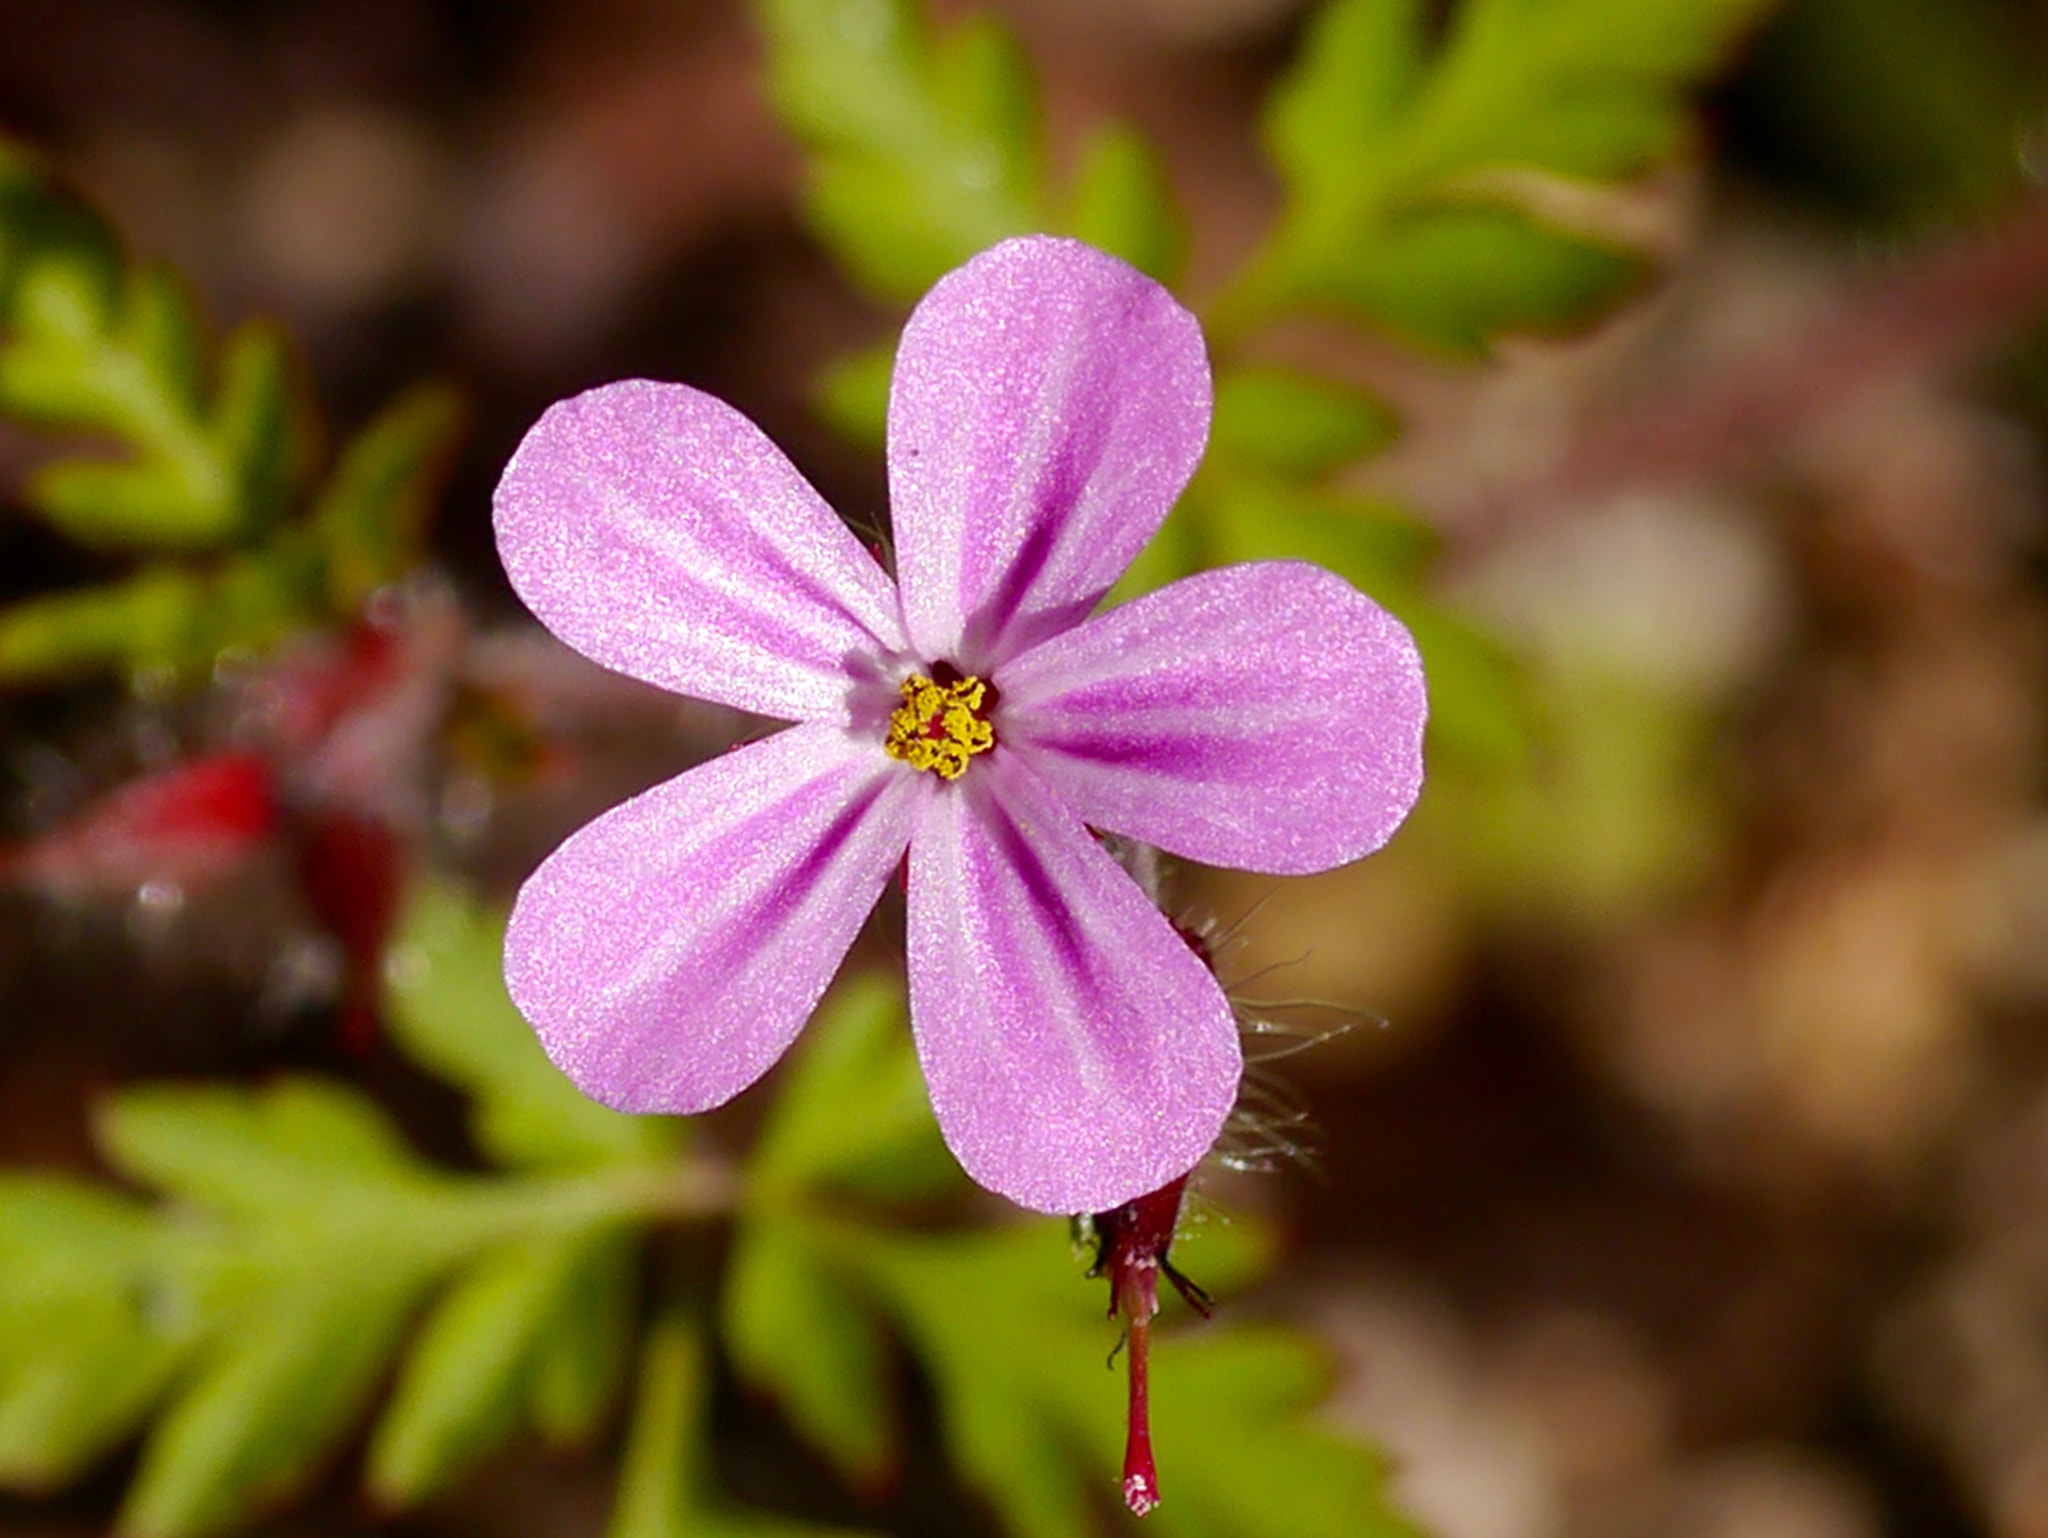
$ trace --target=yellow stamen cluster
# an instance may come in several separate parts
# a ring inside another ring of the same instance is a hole
[[[971,758],[994,747],[993,728],[978,715],[988,691],[986,683],[972,676],[944,685],[920,675],[911,675],[900,685],[904,703],[893,712],[884,746],[887,755],[950,781],[960,778]]]

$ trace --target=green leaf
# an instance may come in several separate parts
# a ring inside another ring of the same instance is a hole
[[[820,370],[813,387],[813,401],[826,422],[851,441],[871,449],[880,449],[885,442],[887,409],[896,348],[894,337],[882,343],[835,359]]]
[[[329,605],[335,613],[353,614],[374,591],[412,569],[421,560],[428,518],[464,419],[460,398],[446,386],[425,383],[406,392],[386,408],[343,449],[309,515],[316,539],[325,556]]]
[[[150,1435],[118,1522],[119,1531],[137,1538],[180,1538],[219,1531],[304,1486],[366,1407],[423,1278],[414,1273],[382,1274],[368,1267],[330,1265],[295,1288],[267,1287],[212,1348],[198,1373]]]
[[[1315,561],[1383,600],[1389,591],[1413,587],[1434,551],[1435,537],[1400,508],[1273,476],[1231,471],[1226,461],[1202,472],[1182,504],[1198,526],[1202,565],[1222,565],[1269,559],[1298,559]]]
[[[260,653],[306,625],[315,601],[317,571],[296,542],[286,538],[247,554],[233,556],[204,569],[154,561],[130,576],[102,586],[42,595],[0,611],[0,683],[57,681],[102,672],[164,671],[174,675],[204,675],[225,650]]]
[[[883,1335],[869,1311],[856,1299],[798,1222],[768,1218],[741,1226],[724,1283],[722,1310],[724,1340],[740,1377],[778,1400],[793,1429],[825,1454],[848,1480],[861,1487],[875,1488],[894,1461],[897,1441]]]
[[[153,566],[112,585],[28,599],[0,611],[0,682],[38,682],[58,680],[111,668],[134,669],[162,659],[183,658],[191,654],[206,611],[209,586],[199,575],[168,566]]]
[[[160,381],[168,398],[188,412],[196,412],[201,404],[201,332],[192,297],[181,280],[166,266],[151,264],[136,268],[130,278],[128,327],[137,355]]]
[[[14,155],[0,179],[0,410],[35,424],[110,438],[117,457],[65,458],[43,466],[28,480],[27,502],[64,534],[92,545],[203,549],[246,539],[282,511],[290,490],[292,433],[282,340],[270,327],[244,326],[224,350],[216,399],[206,400],[206,348],[188,291],[174,275],[156,263],[123,266],[117,246],[99,222],[53,191],[38,167]]]
[[[1486,177],[1503,170],[1602,180],[1634,176],[1682,146],[1690,91],[1706,79],[1767,0],[1469,0],[1455,9],[1445,41],[1432,52],[1427,40],[1427,9],[1416,0],[1332,0],[1309,27],[1299,60],[1273,92],[1264,123],[1267,143],[1290,193],[1270,241],[1216,311],[1234,329],[1283,310],[1334,305],[1420,341],[1459,351],[1477,350],[1502,331],[1580,324],[1632,279],[1639,264],[1624,253],[1545,226],[1495,179],[1490,203],[1477,198]]]
[[[854,1531],[727,1510],[714,1501],[702,1451],[707,1445],[708,1372],[704,1345],[693,1323],[672,1315],[656,1322],[643,1347],[635,1409],[607,1538],[836,1538],[858,1538]]]
[[[310,1477],[360,1417],[416,1304],[438,1280],[453,1277],[408,1359],[394,1400],[373,1441],[368,1485],[381,1500],[402,1506],[432,1493],[491,1451],[527,1412],[550,1434],[588,1436],[617,1391],[632,1307],[636,1240],[651,1207],[667,1211],[687,1170],[635,1166],[535,1180],[454,1176],[419,1161],[379,1110],[353,1089],[287,1079],[254,1091],[230,1086],[133,1088],[107,1100],[95,1122],[103,1154],[115,1167],[180,1199],[154,1227],[145,1287],[130,1281],[125,1296],[171,1295],[185,1324],[173,1341],[200,1351],[198,1367],[150,1436],[124,1521],[132,1531],[176,1538],[226,1527]],[[13,1268],[0,1250],[0,1302]]]
[[[103,223],[77,203],[54,194],[42,162],[23,147],[0,140],[0,331],[17,325],[25,307],[23,292],[31,275],[65,274],[90,329],[105,326],[118,290],[120,265],[118,246]]]
[[[94,1119],[101,1154],[115,1169],[172,1197],[152,1210],[72,1182],[0,1179],[0,1484],[38,1488],[74,1476],[157,1409],[119,1526],[144,1538],[201,1538],[237,1524],[311,1480],[361,1420],[419,1303],[442,1284],[372,1441],[366,1484],[381,1502],[409,1505],[446,1486],[527,1420],[554,1441],[587,1440],[600,1428],[624,1380],[637,1297],[640,1233],[655,1215],[699,1216],[730,1201],[722,1171],[650,1158],[657,1148],[636,1138],[610,1148],[608,1167],[519,1178],[454,1175],[421,1162],[380,1109],[353,1088],[288,1078],[255,1089],[230,1085],[137,1087],[107,1097]],[[431,951],[464,950],[485,930],[494,981],[497,929],[456,898],[429,889],[443,933],[421,938]],[[744,1523],[721,1519],[705,1530],[740,1531]]]
[[[539,1346],[529,1390],[531,1420],[542,1436],[557,1447],[576,1447],[592,1441],[613,1408],[627,1376],[638,1301],[638,1246],[632,1233],[596,1233],[584,1240],[580,1264],[571,1278],[562,1304]]]
[[[1008,33],[991,17],[970,18],[936,40],[927,33],[911,0],[760,0],[757,9],[770,42],[770,92],[780,114],[809,152],[809,201],[815,226],[862,283],[884,296],[908,300],[980,249],[1038,225],[1040,174],[1030,74]]]
[[[1122,258],[1162,282],[1170,282],[1178,272],[1185,254],[1186,234],[1156,150],[1140,134],[1122,124],[1111,124],[1096,131],[1083,146],[1065,227],[1075,236]]]
[[[185,1357],[191,1334],[155,1287],[150,1215],[137,1204],[68,1179],[0,1175],[0,1486],[31,1491],[51,1490],[74,1479],[139,1424]]]
[[[1263,125],[1268,150],[1291,183],[1295,199],[1313,210],[1341,207],[1358,194],[1350,184],[1400,137],[1402,113],[1408,108],[1423,77],[1427,8],[1422,0],[1328,0],[1310,20],[1295,67],[1276,84],[1266,106]]]
[[[1239,366],[1218,374],[1210,453],[1214,459],[1290,475],[1316,476],[1357,461],[1384,447],[1393,437],[1397,426],[1392,413],[1375,398],[1322,379],[1278,368]]]
[[[1336,252],[1328,262],[1305,263],[1301,279],[1308,293],[1371,315],[1411,339],[1462,352],[1477,351],[1502,331],[1559,331],[1583,324],[1646,272],[1643,259],[1620,248],[1546,229],[1507,208],[1473,206],[1430,209],[1389,217],[1375,232],[1371,249]]]
[[[385,1190],[417,1187],[431,1172],[417,1160],[380,1110],[355,1090],[311,1079],[282,1079],[253,1093],[231,1086],[149,1086],[129,1088],[108,1097],[96,1110],[93,1127],[101,1152],[120,1173],[203,1206],[233,1213],[270,1214],[333,1202],[338,1192],[369,1187]]]
[[[295,423],[288,381],[289,353],[283,334],[271,325],[252,322],[237,329],[228,339],[221,362],[221,384],[207,429],[235,485],[237,533],[253,533],[275,522],[285,512],[293,481]]]
[[[22,273],[10,333],[0,348],[0,408],[42,425],[107,433],[134,451],[122,462],[61,461],[38,470],[27,485],[29,502],[67,534],[86,543],[106,545],[204,546],[223,542],[242,530],[244,514],[231,468],[209,439],[192,391],[192,362],[179,322],[169,317],[184,302],[166,297],[175,280],[152,268],[138,269],[125,284],[117,314],[105,314],[94,275],[47,260]]]
[[[1521,166],[1588,178],[1616,178],[1638,172],[1672,151],[1681,132],[1688,90],[1719,65],[1737,38],[1767,7],[1768,0],[1570,0],[1534,7],[1517,0],[1477,0],[1460,8],[1404,148],[1411,175],[1447,176],[1483,166]]]
[[[446,1487],[509,1436],[518,1424],[543,1338],[574,1299],[572,1288],[586,1276],[593,1247],[610,1244],[612,1235],[522,1240],[484,1256],[448,1287],[431,1311],[409,1351],[389,1405],[370,1443],[365,1481],[372,1495],[388,1506],[405,1508]]]
[[[913,1198],[959,1188],[958,1170],[937,1132],[920,1069],[910,1043],[900,982],[862,974],[842,984],[825,1002],[806,1033],[749,1163],[749,1181],[755,1192],[772,1199],[823,1188],[887,1200]]]
[[[624,1116],[586,1099],[550,1061],[505,991],[502,965],[503,917],[483,910],[456,887],[429,881],[414,886],[388,948],[384,976],[385,1019],[394,1038],[414,1059],[473,1095],[472,1130],[481,1149],[512,1167],[572,1167],[666,1158],[674,1148],[681,1124],[673,1119]]]
[[[941,1419],[964,1475],[993,1499],[1008,1531],[1031,1538],[1068,1538],[1101,1530],[1093,1515],[1117,1480],[1124,1432],[1124,1385],[1101,1365],[1116,1328],[1103,1319],[1101,1285],[1085,1286],[1064,1234],[1053,1224],[1033,1224],[1004,1231],[928,1239],[842,1233],[843,1254],[870,1277],[923,1359],[938,1396]],[[1410,1538],[1415,1531],[1388,1510],[1377,1458],[1314,1427],[1307,1416],[1323,1387],[1323,1374],[1308,1343],[1286,1330],[1208,1324],[1154,1338],[1154,1438],[1166,1500],[1148,1522],[1167,1532],[1226,1538]],[[1257,1238],[1243,1226],[1212,1225],[1174,1258],[1202,1279],[1256,1263]]]
[[[606,1538],[854,1538],[851,1530],[821,1527],[725,1509],[713,1503],[701,1452],[707,1441],[707,1367],[703,1345],[693,1326],[670,1317],[656,1324],[644,1348],[634,1421],[625,1452],[618,1495]]]
[[[702,1343],[688,1322],[672,1316],[655,1324],[643,1346],[636,1404],[607,1538],[694,1538],[707,1530],[694,1519],[700,1498],[701,1462],[697,1451],[704,1441],[705,1365]]]
[[[219,510],[224,496],[194,455],[183,463],[159,456],[132,462],[62,460],[43,465],[30,476],[26,490],[28,502],[55,527],[74,540],[91,546],[211,544],[231,533]]]
[[[1284,1328],[1247,1326],[1206,1331],[1161,1344],[1151,1384],[1154,1448],[1160,1463],[1164,1502],[1158,1513],[1163,1531],[1247,1538],[1423,1538],[1423,1531],[1393,1510],[1386,1493],[1386,1468],[1373,1452],[1317,1426],[1303,1414],[1326,1391],[1328,1374],[1319,1352],[1309,1340]]]

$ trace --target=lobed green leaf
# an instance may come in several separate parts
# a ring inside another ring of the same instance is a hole
[[[1037,226],[1039,172],[1033,94],[1028,70],[1008,33],[991,18],[972,18],[934,39],[910,0],[761,0],[757,10],[770,41],[770,92],[784,120],[810,149],[808,201],[817,228],[859,280],[878,293],[905,300],[919,295],[941,275],[988,245]]]
[[[1124,1385],[1100,1364],[1115,1327],[1101,1317],[1101,1293],[1078,1286],[1077,1266],[1055,1226],[1035,1223],[1005,1231],[933,1238],[843,1234],[839,1241],[849,1264],[860,1265],[925,1362],[938,1395],[941,1418],[964,1474],[995,1501],[1007,1530],[1031,1538],[1099,1532],[1092,1492],[1114,1487],[1123,1435]],[[1165,1483],[1165,1504],[1149,1520],[1165,1532],[1243,1538],[1408,1538],[1415,1532],[1385,1504],[1382,1469],[1368,1451],[1315,1429],[1305,1416],[1325,1386],[1320,1362],[1305,1340],[1283,1329],[1221,1328],[1211,1325],[1154,1339],[1154,1440]],[[1200,1276],[1227,1283],[1262,1264],[1263,1242],[1243,1225],[1211,1225],[1177,1247],[1176,1259]]]
[[[841,984],[820,1008],[792,1061],[773,1111],[758,1140],[747,1171],[752,1189],[772,1201],[815,1189],[886,1200],[917,1198],[959,1189],[960,1176],[932,1118],[923,1078],[910,1042],[901,985],[894,980],[864,974]]]
[[[68,1178],[0,1175],[0,1487],[42,1492],[71,1481],[138,1426],[186,1356],[190,1330],[160,1296],[154,1281],[155,1248],[149,1215],[139,1204]]]
[[[384,1016],[395,1039],[413,1058],[472,1095],[471,1128],[481,1149],[511,1167],[574,1167],[665,1158],[673,1151],[681,1124],[670,1118],[624,1116],[589,1100],[551,1063],[505,991],[502,966],[503,920],[453,886],[429,881],[416,884],[397,923],[384,967]]]
[[[667,1172],[639,1167],[528,1180],[454,1176],[419,1161],[378,1109],[354,1090],[308,1080],[283,1080],[254,1091],[229,1086],[136,1088],[108,1098],[95,1121],[103,1153],[117,1169],[178,1199],[147,1223],[147,1241],[129,1272],[104,1264],[109,1298],[135,1310],[137,1298],[176,1297],[178,1326],[159,1353],[112,1386],[107,1414],[125,1431],[159,1395],[171,1369],[199,1353],[196,1367],[150,1435],[123,1522],[127,1530],[170,1538],[215,1532],[295,1488],[317,1470],[362,1415],[419,1301],[445,1281],[372,1442],[366,1482],[382,1503],[408,1506],[443,1488],[529,1420],[554,1440],[588,1439],[621,1386],[636,1288],[637,1225],[668,1198]],[[113,1205],[83,1232],[111,1245],[140,1219]],[[0,1302],[39,1273],[0,1247]],[[65,1470],[104,1447],[110,1434],[91,1427],[91,1442]],[[95,1341],[119,1343],[123,1337],[95,1318]],[[0,1429],[5,1430],[8,1379],[0,1369]],[[100,1358],[73,1351],[66,1366],[91,1368]],[[0,1368],[9,1364],[0,1327]]]
[[[465,416],[460,396],[446,386],[426,383],[404,392],[344,446],[309,514],[313,534],[324,555],[328,603],[336,613],[355,613],[372,593],[412,569],[423,557],[428,519]]]
[[[224,543],[243,531],[246,519],[233,466],[210,436],[193,388],[188,324],[171,317],[186,301],[166,297],[175,280],[158,270],[141,267],[129,276],[112,311],[107,308],[95,274],[47,257],[22,272],[11,313],[0,317],[0,409],[41,425],[106,434],[132,452],[120,462],[60,460],[30,477],[29,503],[68,535],[87,544],[202,547]]]
[[[800,1221],[766,1218],[744,1224],[736,1238],[722,1293],[722,1335],[740,1378],[777,1399],[793,1430],[818,1449],[855,1485],[873,1488],[895,1462],[898,1440],[885,1339],[869,1308],[852,1294],[847,1280]]]
[[[407,1507],[441,1490],[470,1469],[518,1427],[545,1336],[575,1301],[574,1287],[586,1280],[593,1248],[611,1244],[613,1235],[597,1233],[516,1241],[487,1254],[456,1278],[435,1303],[409,1350],[390,1403],[378,1424],[368,1452],[365,1481],[372,1495],[388,1506]]]
[[[297,1490],[314,1474],[366,1408],[425,1276],[330,1264],[293,1287],[269,1286],[252,1299],[248,1312],[213,1342],[197,1373],[150,1435],[117,1523],[119,1531],[140,1538],[179,1538],[218,1531]]]
[[[1268,244],[1220,308],[1233,326],[1285,309],[1334,305],[1416,340],[1457,351],[1476,351],[1504,330],[1556,329],[1581,323],[1631,280],[1639,265],[1629,254],[1546,225],[1497,185],[1487,201],[1475,196],[1486,175],[1510,170],[1606,181],[1636,174],[1680,148],[1687,121],[1687,93],[1711,72],[1768,0],[1469,0],[1455,9],[1442,45],[1430,46],[1427,9],[1416,0],[1332,0],[1312,22],[1296,65],[1276,88],[1264,120],[1267,144],[1289,189],[1289,200]]]
[[[120,1173],[200,1206],[230,1213],[270,1215],[332,1202],[338,1192],[369,1187],[382,1191],[418,1189],[428,1174],[380,1110],[358,1092],[325,1081],[286,1078],[253,1093],[231,1086],[142,1086],[119,1091],[101,1103],[94,1116],[94,1133],[103,1154]]]
[[[0,178],[0,410],[35,424],[107,438],[113,457],[62,458],[39,469],[27,486],[28,504],[69,537],[96,546],[202,550],[244,540],[275,520],[289,499],[295,426],[280,337],[269,327],[243,326],[219,360],[217,392],[208,400],[210,361],[188,289],[161,264],[126,263],[105,225],[56,190],[39,166],[20,152],[8,152]]]
[[[1141,135],[1119,123],[1098,128],[1083,145],[1064,226],[1076,237],[1120,257],[1162,282],[1172,282],[1185,257],[1186,233],[1156,150]]]
[[[1364,458],[1390,443],[1396,431],[1395,417],[1381,402],[1367,394],[1303,373],[1271,367],[1240,366],[1220,371],[1215,382],[1215,414],[1209,451],[1211,464],[1231,462],[1284,475],[1319,476]]]

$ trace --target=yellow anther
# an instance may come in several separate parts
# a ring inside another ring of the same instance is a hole
[[[891,716],[884,752],[918,770],[928,770],[949,781],[960,778],[971,758],[994,747],[993,727],[979,715],[989,686],[972,676],[944,685],[917,674],[904,679],[901,690],[904,702]]]

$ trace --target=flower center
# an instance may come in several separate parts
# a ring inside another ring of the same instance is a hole
[[[911,675],[900,685],[904,703],[893,712],[884,746],[887,755],[950,781],[960,777],[972,757],[992,750],[995,740],[992,726],[980,714],[991,691],[980,678],[968,676],[941,683],[922,675]]]

